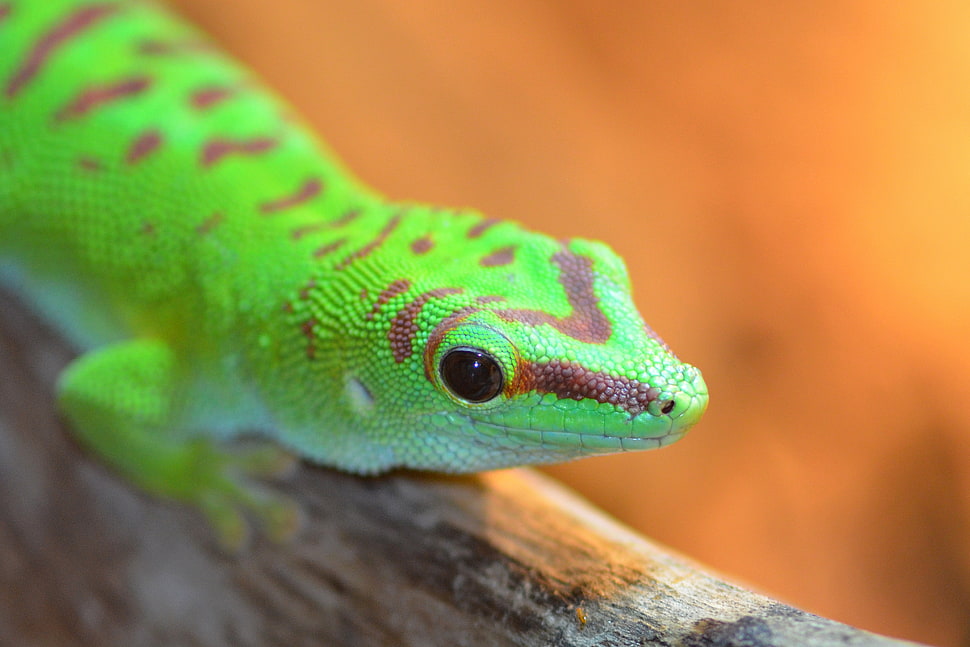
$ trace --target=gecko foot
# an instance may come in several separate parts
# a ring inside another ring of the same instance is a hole
[[[186,464],[185,486],[169,493],[174,497],[196,507],[204,514],[215,530],[221,547],[231,553],[239,553],[249,542],[251,525],[255,527],[274,543],[283,543],[292,538],[300,528],[301,514],[298,504],[287,496],[271,491],[256,479],[278,479],[293,471],[298,461],[290,454],[274,445],[247,442],[239,446],[229,446],[210,440],[196,440],[191,443],[192,460]]]

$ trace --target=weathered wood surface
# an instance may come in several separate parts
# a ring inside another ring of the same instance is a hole
[[[78,449],[55,416],[51,385],[72,352],[6,293],[0,292],[0,645],[288,645],[677,645],[690,646],[765,645],[906,645],[805,613],[734,586],[619,526],[570,493],[529,470],[505,471],[461,479],[403,473],[381,478],[359,478],[303,465],[280,488],[298,499],[307,514],[303,529],[292,543],[279,547],[257,537],[240,556],[221,554],[205,524],[192,511],[137,494]]]

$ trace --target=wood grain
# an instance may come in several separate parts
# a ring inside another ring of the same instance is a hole
[[[401,473],[379,478],[361,478],[304,465],[278,487],[300,502],[307,517],[298,536],[285,546],[271,544],[258,536],[237,556],[220,552],[204,522],[190,510],[138,494],[78,449],[56,416],[50,391],[59,371],[70,359],[72,351],[8,294],[0,293],[0,644],[63,645],[639,645],[906,645],[814,616],[737,587],[624,528],[545,477],[525,469],[458,478]]]

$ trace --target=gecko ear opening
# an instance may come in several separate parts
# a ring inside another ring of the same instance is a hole
[[[481,349],[466,347],[459,347],[449,350],[442,358],[439,365],[439,373],[442,383],[456,396],[471,403],[480,403],[492,400],[502,392],[504,384],[503,370],[497,360]]]

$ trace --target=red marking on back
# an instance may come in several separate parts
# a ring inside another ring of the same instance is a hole
[[[346,242],[346,238],[340,238],[340,239],[324,245],[314,250],[313,257],[318,259],[334,252],[344,245]]]
[[[104,5],[96,4],[79,8],[65,18],[44,34],[37,42],[25,60],[7,84],[5,93],[8,98],[14,98],[24,86],[34,78],[57,49],[74,37],[78,36],[104,18],[118,11],[118,5]]]
[[[338,228],[347,224],[356,219],[360,214],[360,210],[352,210],[347,212],[338,219],[331,222],[321,221],[315,222],[295,228],[291,232],[291,236],[294,240],[298,240],[310,234],[325,229],[329,229]]]
[[[238,87],[221,86],[206,86],[193,91],[190,97],[190,103],[192,107],[198,110],[206,110],[231,97],[237,93],[239,89]]]
[[[327,227],[329,223],[321,222],[316,222],[296,228],[291,231],[291,237],[295,240],[299,240],[308,234],[313,233]]]
[[[379,294],[370,312],[365,315],[365,319],[369,320],[373,320],[379,310],[393,298],[408,291],[411,286],[411,282],[406,279],[398,279],[393,282]]]
[[[11,3],[7,2],[8,3],[0,3],[0,24],[10,15],[12,11],[12,7]]]
[[[215,138],[206,143],[201,154],[201,164],[205,167],[211,167],[228,155],[236,154],[245,155],[254,155],[268,152],[277,146],[279,140],[269,137],[256,137],[251,139],[234,141],[222,138]]]
[[[94,172],[103,170],[103,166],[100,160],[91,156],[84,155],[77,159],[77,165],[81,170]]]
[[[353,209],[346,212],[338,219],[332,223],[334,227],[340,227],[344,226],[357,219],[361,214],[361,210],[357,209]]]
[[[219,226],[224,220],[224,214],[217,212],[214,213],[203,222],[196,227],[196,232],[200,235],[206,235]]]
[[[131,164],[137,163],[158,149],[162,143],[162,135],[156,130],[150,130],[143,133],[133,141],[126,155],[126,163]]]
[[[99,106],[122,98],[136,95],[148,89],[151,84],[151,79],[147,77],[136,77],[111,84],[92,86],[85,89],[69,104],[62,108],[55,116],[55,120],[61,121],[82,116]]]
[[[147,221],[142,224],[140,233],[147,236],[154,236],[157,232],[156,225],[151,222]]]
[[[422,255],[430,251],[434,247],[434,243],[432,239],[428,234],[412,242],[410,246],[411,251],[415,254]]]
[[[382,244],[390,235],[398,225],[401,219],[401,214],[399,213],[393,216],[375,238],[365,245],[345,258],[335,266],[335,270],[343,270],[355,261],[367,256]]]
[[[508,246],[499,249],[492,253],[484,257],[479,260],[479,265],[483,267],[495,267],[504,266],[510,264],[514,261],[515,246]]]
[[[323,188],[323,184],[321,180],[315,178],[311,178],[305,182],[294,194],[266,202],[259,206],[260,211],[264,214],[272,214],[307,202],[320,194]]]
[[[491,227],[501,222],[499,219],[488,218],[482,220],[470,229],[467,234],[467,238],[474,239],[481,236]]]

